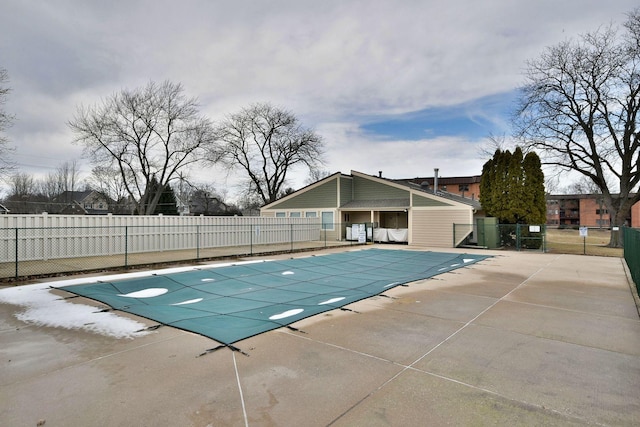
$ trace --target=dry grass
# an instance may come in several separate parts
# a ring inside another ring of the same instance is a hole
[[[610,237],[610,230],[602,229],[589,229],[585,242],[583,237],[581,237],[578,230],[547,228],[546,239],[547,252],[554,253],[583,254],[600,256],[619,257],[623,257],[623,249],[619,248],[611,248],[607,247]]]

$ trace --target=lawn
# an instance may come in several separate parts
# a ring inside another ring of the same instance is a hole
[[[588,229],[588,235],[586,239],[580,236],[579,230],[547,228],[546,233],[546,244],[547,252],[552,253],[582,254],[602,256],[619,257],[623,257],[623,249],[619,248],[611,248],[607,247],[610,237],[610,230],[606,229]]]

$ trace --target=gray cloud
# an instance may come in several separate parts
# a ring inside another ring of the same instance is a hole
[[[376,159],[392,157],[397,167],[383,168],[399,175],[418,175],[449,162],[452,174],[480,173],[476,151],[465,148],[465,140],[448,137],[409,142],[388,140],[372,144],[359,130],[361,118],[411,112],[433,107],[454,105],[513,90],[520,82],[524,60],[538,56],[543,48],[612,21],[621,22],[637,1],[543,0],[529,2],[506,0],[470,1],[324,1],[320,2],[282,1],[127,1],[93,2],[61,0],[46,2],[4,2],[0,19],[0,66],[9,70],[13,91],[6,106],[19,119],[9,133],[21,160],[33,155],[33,174],[80,155],[79,148],[71,145],[72,136],[66,126],[79,103],[92,104],[124,87],[135,88],[151,80],[170,79],[184,84],[188,93],[200,98],[203,111],[215,120],[252,102],[269,101],[294,111],[307,125],[318,129],[328,142],[330,170],[380,170]],[[440,155],[418,161],[401,150],[417,148]],[[465,149],[455,150],[457,158],[450,159],[454,144]]]

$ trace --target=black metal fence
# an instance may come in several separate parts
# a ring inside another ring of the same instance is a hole
[[[512,248],[516,250],[537,250],[545,252],[546,248],[546,225],[516,224],[498,224],[498,230],[501,246],[505,248]]]
[[[454,224],[453,234],[455,246],[477,246],[481,248],[494,249],[498,248],[505,249],[510,249],[519,251],[526,250],[546,251],[546,227],[544,224],[540,225],[522,224],[505,224],[491,223],[483,224],[479,223],[474,225],[466,224]]]
[[[624,249],[624,258],[626,262],[633,280],[639,293],[640,293],[640,229],[624,227],[623,229]]]

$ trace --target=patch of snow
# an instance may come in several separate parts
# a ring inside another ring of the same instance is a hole
[[[0,290],[0,303],[4,303],[24,307],[24,311],[17,313],[16,318],[22,322],[43,326],[86,331],[116,338],[133,338],[146,335],[147,331],[141,331],[146,325],[131,319],[123,317],[111,312],[98,312],[96,307],[83,304],[71,303],[50,292],[50,283],[45,283],[20,286]]]
[[[195,298],[197,299],[188,300],[181,302],[172,304],[170,304],[174,306],[183,305],[194,304],[202,301],[204,299],[202,298]]]
[[[345,297],[335,297],[318,303],[318,305],[322,305],[331,304],[341,301],[345,299]]]
[[[123,297],[136,298],[150,298],[162,295],[168,292],[168,289],[164,288],[149,288],[141,290],[132,292],[125,294],[119,294],[117,295]]]
[[[273,315],[268,318],[271,320],[278,320],[293,316],[298,314],[304,311],[304,309],[303,309],[297,308],[299,309],[293,309],[277,314]]]

